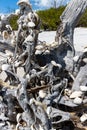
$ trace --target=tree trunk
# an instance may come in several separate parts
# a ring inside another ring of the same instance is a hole
[[[55,41],[58,42],[58,46],[59,45],[56,51],[57,56],[61,64],[65,66],[64,67],[69,71],[72,71],[73,72],[74,63],[73,62],[73,56],[75,55],[75,51],[73,41],[73,37],[74,29],[78,22],[81,16],[85,10],[87,6],[87,0],[71,0],[70,3],[69,3],[60,17],[61,21],[61,23],[56,32],[56,34]]]
[[[81,16],[85,10],[87,6],[87,0],[71,0],[70,3],[69,3],[60,17],[61,21],[61,23],[57,30],[55,39],[58,43],[59,44],[66,43],[71,44],[69,45],[73,47],[74,46],[73,43],[73,37],[74,29],[78,22]]]

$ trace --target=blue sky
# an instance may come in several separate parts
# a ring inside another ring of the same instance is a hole
[[[19,8],[17,5],[18,0],[0,0],[0,13],[9,13]],[[38,10],[45,9],[49,8],[53,6],[54,0],[30,0],[30,2],[32,6],[33,10]],[[57,7],[59,5],[68,3],[70,0],[55,0],[57,4]]]

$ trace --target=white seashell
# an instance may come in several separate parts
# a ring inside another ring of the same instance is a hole
[[[33,28],[35,27],[35,23],[33,22],[29,22],[28,25],[28,27]]]
[[[47,50],[46,49],[45,54],[50,54],[50,52],[51,51]]]
[[[67,89],[64,90],[65,95],[70,96],[71,94],[71,90]]]
[[[80,86],[80,90],[83,92],[86,92],[87,90],[87,86]]]
[[[44,130],[44,129],[40,124],[39,126],[39,130]]]
[[[30,4],[29,0],[19,0],[17,3],[17,5],[20,5],[22,3],[27,3],[25,4],[30,6]]]
[[[29,102],[30,105],[34,103],[34,101],[35,103],[34,98],[31,98]]]
[[[81,97],[82,96],[82,92],[80,91],[74,91],[70,96],[71,99],[78,97]]]
[[[22,61],[18,61],[20,62],[16,61],[14,65],[16,67],[21,66],[19,65],[23,62]]]
[[[25,75],[25,71],[23,67],[17,67],[17,75],[21,77],[23,77]]]
[[[20,122],[22,118],[22,114],[20,113],[18,113],[16,117],[16,121],[19,123]]]
[[[56,63],[55,61],[51,61],[51,64],[54,66],[58,66],[59,68],[63,67],[61,65]]]
[[[40,90],[39,93],[39,97],[41,98],[45,98],[46,97],[46,93],[42,90]]]
[[[87,58],[83,58],[83,62],[87,63]]]
[[[2,66],[2,70],[5,71],[10,69],[12,67],[8,64],[3,64]]]
[[[3,101],[3,97],[1,95],[0,98],[0,102]]]
[[[58,46],[58,42],[53,42],[52,44],[51,42],[51,47],[55,47]]]
[[[76,56],[72,58],[74,59],[73,60],[76,62],[78,61],[79,57],[80,56]]]
[[[87,52],[87,48],[84,48],[83,53]]]
[[[0,74],[0,79],[4,81],[6,80],[8,76],[5,71],[2,71]]]
[[[29,12],[27,18],[32,21],[33,14],[32,13],[31,11],[30,14]]]
[[[83,101],[82,98],[76,97],[73,102],[78,105],[80,105],[82,102]]]
[[[36,50],[35,55],[39,55],[43,52],[41,50]]]
[[[57,63],[55,61],[51,61],[51,63],[53,66],[57,66]]]
[[[42,45],[38,45],[35,47],[38,51],[39,50],[43,49],[43,46]]]
[[[13,56],[13,53],[10,51],[9,50],[5,50],[6,55],[10,57],[11,56]]]
[[[20,10],[18,9],[16,9],[15,12],[16,15],[19,15],[20,14]]]
[[[24,43],[25,41],[25,43],[28,42],[33,42],[34,41],[34,37],[30,35],[25,39]]]
[[[41,80],[40,83],[41,81],[41,85],[45,85],[45,81]]]
[[[84,114],[80,117],[80,120],[82,123],[86,121],[87,119],[87,114],[86,113]]]
[[[52,111],[52,109],[49,105],[46,110],[47,114],[50,115]]]

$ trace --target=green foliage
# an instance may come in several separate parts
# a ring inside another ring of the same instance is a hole
[[[58,25],[60,24],[60,16],[64,10],[65,8],[66,7],[62,6],[58,8],[51,8],[47,10],[38,11],[37,13],[39,16],[42,22],[42,24],[41,28],[45,30],[56,30]]]
[[[87,8],[86,11],[84,13],[81,17],[77,25],[79,27],[87,27]]]
[[[40,18],[42,23],[41,28],[41,29],[48,30],[57,30],[57,28],[59,25],[61,21],[60,22],[60,17],[65,8],[66,7],[62,6],[58,8],[51,8],[47,10],[43,10],[37,11],[37,15],[38,14]],[[80,19],[77,25],[79,27],[87,27],[87,9]],[[13,30],[17,30],[18,28],[17,22],[18,16],[15,16],[15,15],[11,17],[10,21],[11,27],[12,25]]]
[[[17,30],[18,28],[17,19],[18,21],[18,16],[14,15],[11,15],[13,16],[9,19],[11,20],[9,21],[11,26],[13,30]]]

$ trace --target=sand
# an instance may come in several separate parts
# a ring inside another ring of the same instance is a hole
[[[76,51],[83,51],[84,48],[87,47],[87,28],[75,28],[74,33],[74,46]],[[45,31],[44,33],[44,31],[40,33],[39,36],[39,40],[49,42],[47,43],[52,42],[53,42],[55,38],[56,32],[57,31]]]

